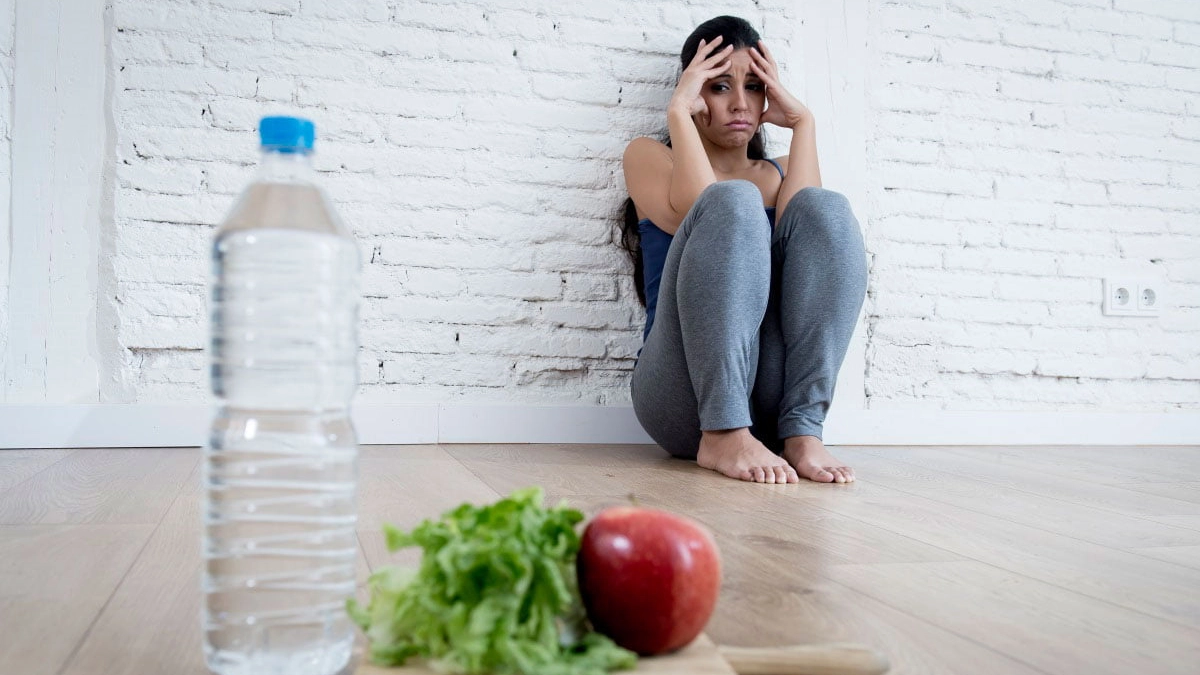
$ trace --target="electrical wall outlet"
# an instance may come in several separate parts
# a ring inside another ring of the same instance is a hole
[[[1159,316],[1162,303],[1162,283],[1151,279],[1131,277],[1112,277],[1103,279],[1103,295],[1102,310],[1104,315],[1115,316],[1154,317]]]
[[[1135,314],[1136,302],[1135,294],[1137,290],[1136,284],[1129,279],[1105,278],[1103,282],[1104,294],[1102,308],[1103,314],[1111,316],[1127,316]]]
[[[1145,281],[1139,284],[1136,299],[1136,308],[1139,316],[1159,316],[1160,300],[1158,289],[1159,285],[1150,281]]]

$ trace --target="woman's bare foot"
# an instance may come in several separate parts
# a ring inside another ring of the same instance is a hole
[[[820,439],[814,436],[796,436],[786,438],[782,458],[792,466],[799,475],[815,482],[828,483],[849,483],[855,480],[853,469],[843,465],[829,453]]]
[[[703,432],[696,461],[700,466],[740,480],[764,483],[798,483],[799,479],[795,471],[786,461],[769,450],[757,439],[752,436],[748,428]]]

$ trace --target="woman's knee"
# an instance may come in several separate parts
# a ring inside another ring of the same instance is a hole
[[[695,223],[692,227],[712,226],[712,230],[722,237],[761,240],[765,245],[769,243],[770,232],[760,190],[753,182],[737,179],[717,182],[706,187],[693,206]]]
[[[811,186],[803,188],[793,195],[786,207],[786,213],[791,213],[803,217],[807,220],[813,219],[845,221],[854,221],[851,207],[847,198],[839,192],[819,187]]]
[[[715,182],[707,186],[702,192],[697,201],[716,201],[726,204],[743,205],[750,206],[755,205],[761,209],[762,201],[762,196],[757,186],[751,181],[740,179],[734,179]]]
[[[781,220],[777,226],[777,235],[787,242],[808,248],[815,245],[840,258],[845,264],[858,267],[864,280],[866,273],[866,257],[865,244],[858,222],[853,213],[848,199],[840,193],[817,187],[808,187],[801,190],[791,198]]]
[[[834,241],[844,241],[848,244],[858,243],[861,248],[862,238],[858,223],[847,198],[838,192],[818,187],[806,187],[797,192],[789,201],[780,223],[784,228],[797,227],[806,232],[817,233]]]

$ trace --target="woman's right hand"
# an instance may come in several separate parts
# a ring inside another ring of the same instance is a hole
[[[732,65],[729,56],[732,52],[732,44],[717,51],[717,46],[723,41],[723,36],[718,36],[710,43],[701,40],[695,56],[691,62],[681,75],[667,109],[685,112],[689,117],[706,111],[707,107],[701,95],[702,89],[707,81],[724,73]]]

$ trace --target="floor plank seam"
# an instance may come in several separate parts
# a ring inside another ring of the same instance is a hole
[[[1001,520],[1006,520],[998,516],[943,500],[909,491],[890,485],[886,485],[875,483],[876,487],[892,490],[908,496],[935,502],[939,504],[979,516]],[[1037,525],[1019,521],[1007,520],[1011,524],[1038,530],[1053,536],[1102,547],[1110,550],[1123,552],[1127,549],[1117,548],[1060,532],[1046,529]],[[1177,527],[1161,523],[1155,524],[1166,527]],[[1128,517],[1134,517],[1129,514],[1119,514]]]
[[[1106,598],[1091,595],[1058,584],[1033,577],[1020,571],[1003,567],[995,563],[976,559],[971,560],[1008,574],[1021,577],[1036,583],[1048,585],[1062,591],[1090,601],[1101,602],[1122,612],[1138,614],[1142,618],[1166,622],[1197,634],[1198,639],[1200,639],[1200,627],[1189,623],[1180,623],[1180,620],[1165,617],[1147,613],[1141,610],[1117,603]],[[900,565],[914,563],[875,563],[881,565],[893,564]],[[829,580],[833,583],[839,583],[833,580]]]
[[[445,451],[447,456],[451,458],[479,481],[488,487],[497,499],[505,497],[488,482],[486,478],[461,459],[448,451]]]
[[[925,470],[948,474],[962,479],[975,480],[985,484],[1044,499],[1050,499],[1074,506],[1093,509],[1163,525],[1149,517],[1120,510],[1116,508],[1097,504],[1082,502],[1044,494],[995,482],[980,477],[976,474],[969,475],[949,469],[927,466],[910,460],[894,459],[890,461]],[[1108,487],[1129,492],[1137,492],[1113,485]],[[1175,500],[1169,497],[1157,497],[1161,499],[1168,499],[1186,504],[1191,503],[1181,500]],[[1183,526],[1172,526],[1199,531],[1200,529]],[[1182,515],[1193,515],[1191,514],[1178,514]]]
[[[0,491],[0,495],[7,493],[31,480],[46,471],[78,453],[80,450],[74,450],[53,461],[20,481]]]
[[[949,627],[928,620],[910,613],[906,610],[869,592],[857,589],[824,576],[823,580],[847,590],[852,594],[859,594],[867,597],[895,611],[916,621],[930,626],[936,630],[954,635],[960,639],[971,644],[980,649],[1006,657],[1027,667],[1031,670],[1046,675],[1057,675],[1051,671],[1046,670],[1024,660],[1015,655],[1005,653],[999,649],[983,643],[972,637]]]
[[[997,563],[942,548],[948,552],[961,557],[967,561],[976,562],[1013,575],[1019,576],[1037,583],[1049,585],[1077,596],[1091,600],[1102,602],[1127,612],[1133,612],[1150,619],[1164,621],[1195,631],[1200,635],[1200,631],[1194,624],[1181,623],[1177,620],[1146,613],[1144,611],[1116,603],[1109,599],[1090,595],[1058,584],[1034,577],[1021,571],[1001,566]],[[902,562],[898,563],[870,563],[876,565],[894,565],[915,564],[910,562]],[[941,549],[940,546],[914,538],[919,543]],[[842,514],[863,524],[872,525],[851,515]],[[903,492],[887,486],[881,486],[887,489],[892,489],[898,492]],[[1066,538],[1070,538],[1056,533],[1051,533]],[[839,583],[831,579],[830,583]],[[1192,568],[1182,566],[1190,571]],[[943,561],[947,562],[959,562],[957,561]],[[863,564],[861,563],[848,563],[852,564]],[[894,607],[898,611],[904,611]]]
[[[1138,556],[1140,558],[1160,564],[1168,564],[1189,571],[1196,572],[1198,568],[1194,566],[1172,560],[1163,559],[1144,554],[1137,548],[1131,548],[1129,549],[1121,549],[1123,552]],[[1145,548],[1165,549],[1186,548],[1190,548],[1187,546],[1167,546],[1165,547],[1142,547]]]
[[[822,511],[829,514],[850,519],[868,527],[885,531],[891,536],[904,539],[924,547],[933,548],[964,560],[974,560],[978,562],[985,562],[929,542],[923,541],[911,535],[901,533],[858,518],[850,514],[834,510],[828,506],[805,504],[805,509]]]
[[[365,547],[362,541],[361,533],[355,528],[355,536],[356,542],[366,564],[369,572],[373,573],[375,570],[371,563],[370,559],[367,555]]]
[[[68,669],[91,634],[100,619],[106,612],[113,599],[125,584],[131,571],[142,557],[155,535],[162,527],[168,515],[185,492],[188,486],[185,482],[180,487],[170,504],[163,511],[158,521],[148,534],[138,551],[122,574],[121,579],[114,587],[81,636],[57,672],[57,675],[63,675]],[[194,470],[195,466],[188,473],[189,477]],[[204,461],[202,457],[197,463]]]

